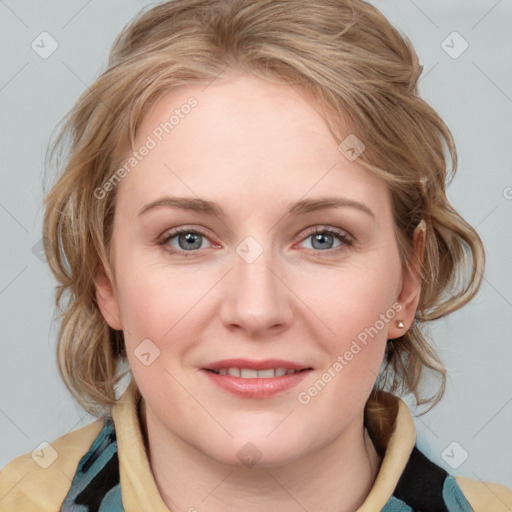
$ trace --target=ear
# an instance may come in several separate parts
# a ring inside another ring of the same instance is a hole
[[[388,339],[392,339],[400,337],[404,335],[413,323],[415,314],[419,303],[421,288],[421,266],[424,258],[426,227],[424,220],[421,220],[415,230],[413,237],[413,248],[410,260],[403,270],[402,279],[402,284],[399,296],[396,301],[402,306],[401,310],[396,313],[395,321],[390,326],[388,333]],[[400,328],[395,324],[399,321],[403,322],[404,327]]]
[[[95,273],[94,281],[96,290],[95,294],[97,303],[104,319],[112,329],[119,330],[123,329],[120,319],[118,302],[112,282],[108,276],[102,263],[100,262],[97,266]]]

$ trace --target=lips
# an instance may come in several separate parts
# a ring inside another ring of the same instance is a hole
[[[254,378],[270,378],[279,377],[284,375],[297,373],[304,370],[288,369],[284,367],[273,368],[256,370],[256,369],[232,367],[228,367],[217,370],[210,370],[213,372],[220,375],[227,375],[249,379]]]
[[[294,387],[313,369],[295,362],[276,359],[270,359],[259,361],[244,359],[228,359],[213,363],[202,369],[208,378],[221,388],[244,398],[266,398]]]

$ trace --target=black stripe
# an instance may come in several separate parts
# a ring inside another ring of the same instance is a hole
[[[75,503],[78,505],[83,505],[87,507],[88,512],[99,512],[99,508],[103,499],[109,490],[118,484],[120,480],[119,473],[119,468],[117,452],[116,451],[105,465],[91,481],[87,487],[76,497]]]
[[[411,507],[416,512],[449,512],[445,504],[442,493],[444,482],[448,474],[444,469],[436,465],[421,453],[415,445],[404,470],[394,491],[393,496],[401,500]]]

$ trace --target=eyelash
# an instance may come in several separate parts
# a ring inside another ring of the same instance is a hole
[[[327,253],[332,255],[344,250],[348,247],[352,246],[354,242],[352,240],[344,231],[329,227],[316,227],[307,233],[301,240],[305,240],[317,234],[325,234],[333,236],[341,242],[340,246],[336,248],[323,251],[312,249],[318,253]],[[162,246],[166,246],[170,240],[182,234],[197,234],[208,239],[208,235],[199,229],[177,228],[167,234],[169,235],[158,244]],[[191,251],[177,250],[173,248],[166,247],[166,250],[172,254],[179,254],[188,257],[194,256],[200,249],[196,249]]]

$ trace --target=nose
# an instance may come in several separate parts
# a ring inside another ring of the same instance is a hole
[[[222,321],[227,328],[244,331],[247,336],[260,339],[277,335],[278,331],[284,330],[291,324],[292,310],[290,302],[290,291],[281,275],[280,267],[277,258],[273,258],[271,249],[265,249],[250,236],[238,246],[233,254],[233,268],[223,281],[224,290],[220,316]]]

